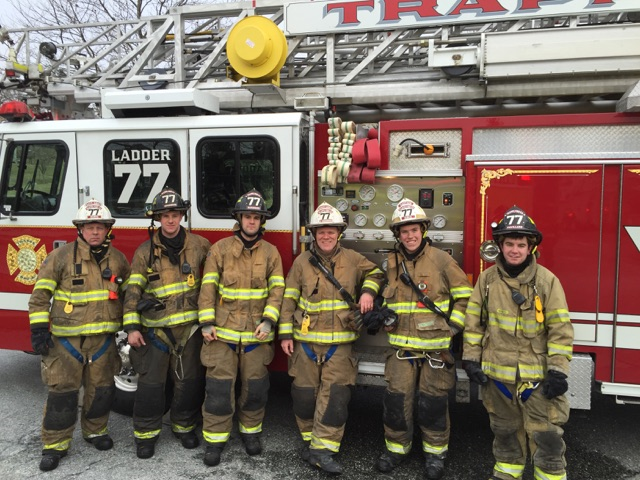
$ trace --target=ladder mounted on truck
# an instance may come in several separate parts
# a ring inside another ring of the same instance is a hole
[[[633,88],[640,78],[640,4],[634,0],[565,0],[558,2],[532,0],[509,10],[498,1],[472,3],[443,0],[431,6],[381,0],[312,1],[258,0],[251,2],[213,4],[172,8],[170,14],[128,21],[6,30],[0,36],[9,50],[1,87],[20,91],[32,105],[59,111],[66,118],[85,116],[90,107],[101,104],[120,115],[140,115],[143,110],[153,111],[155,98],[176,100],[196,110],[210,113],[267,112],[336,109],[353,119],[410,117],[493,114],[612,110],[617,101],[619,110],[638,111],[640,106]],[[253,64],[250,37],[251,24],[240,38],[233,39],[234,26],[255,15],[268,19],[284,33],[284,45],[261,30],[257,36],[266,43]],[[229,47],[261,73],[260,64],[282,54],[282,63],[272,75],[251,78],[230,63]]]

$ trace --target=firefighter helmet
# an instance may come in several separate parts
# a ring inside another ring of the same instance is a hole
[[[83,204],[77,212],[75,219],[71,222],[77,227],[90,223],[102,223],[110,226],[114,224],[115,220],[111,215],[110,210],[100,202],[93,198],[84,204]]]
[[[156,219],[161,214],[171,211],[186,212],[191,206],[190,201],[181,199],[183,198],[172,188],[164,187],[162,191],[155,196],[150,207],[146,212],[146,215]]]
[[[253,189],[246,193],[239,198],[232,209],[232,217],[239,221],[242,213],[252,213],[260,215],[266,218],[270,217],[270,212],[267,210],[265,202],[261,194],[257,190]]]
[[[338,227],[341,233],[346,229],[347,225],[343,218],[341,213],[334,207],[324,201],[313,213],[307,228],[313,231],[314,229],[322,227]]]
[[[519,207],[515,205],[506,211],[503,218],[497,223],[493,222],[491,225],[493,238],[499,245],[504,237],[526,237],[530,239],[532,246],[536,246],[540,244],[543,237],[541,233],[537,228],[534,221]]]
[[[396,208],[392,215],[390,226],[390,229],[397,238],[400,226],[410,224],[423,224],[425,231],[429,228],[431,222],[425,213],[423,209],[410,199],[404,198],[398,203]]]

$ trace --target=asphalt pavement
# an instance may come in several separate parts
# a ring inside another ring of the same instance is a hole
[[[78,427],[75,432],[69,455],[62,460],[58,469],[47,473],[39,472],[38,465],[41,455],[40,424],[47,391],[40,379],[39,357],[16,351],[0,351],[0,480],[14,480],[32,478],[67,479],[71,478],[99,480],[116,478],[137,480],[200,479],[218,476],[234,480],[301,479],[325,479],[330,477],[303,462],[299,457],[301,443],[292,411],[289,376],[280,372],[272,374],[272,383],[263,434],[264,453],[260,456],[248,457],[235,430],[218,467],[206,467],[202,461],[205,449],[185,450],[171,434],[170,427],[166,420],[154,458],[140,461],[135,455],[131,418],[113,413],[110,420],[110,432],[116,445],[109,452],[99,452],[83,440]],[[613,399],[594,392],[591,411],[572,411],[565,435],[567,446],[568,478],[572,480],[640,480],[640,405],[617,405]],[[375,468],[375,461],[384,445],[382,423],[382,390],[378,387],[357,387],[352,398],[346,433],[338,459],[344,468],[343,479],[369,480],[373,478],[403,480],[424,479],[422,454],[418,449],[421,441],[416,437],[413,450],[406,461],[391,474],[379,474]],[[480,402],[470,404],[455,404],[450,407],[452,427],[447,471],[443,480],[487,480],[493,464],[491,449],[492,437],[486,413]],[[524,479],[534,478],[528,466]]]

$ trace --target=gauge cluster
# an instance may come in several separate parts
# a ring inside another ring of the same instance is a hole
[[[451,253],[458,262],[462,262],[462,248],[464,201],[464,180],[460,177],[425,177],[405,175],[376,177],[376,184],[348,183],[340,184],[334,188],[319,185],[317,203],[325,201],[334,206],[339,210],[347,224],[347,228],[341,240],[346,247],[356,249],[381,265],[387,253],[394,248],[396,240],[390,228],[394,211],[399,202],[404,198],[409,198],[422,207],[431,221],[427,234],[435,246]]]

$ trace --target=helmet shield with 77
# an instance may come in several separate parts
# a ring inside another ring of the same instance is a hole
[[[390,229],[397,238],[400,226],[411,224],[419,224],[424,225],[424,232],[430,225],[430,220],[425,213],[423,209],[410,199],[404,198],[398,203],[396,208],[392,215],[392,219],[390,225]]]
[[[506,211],[503,218],[497,223],[492,223],[492,236],[499,245],[504,237],[528,237],[532,246],[536,246],[540,244],[543,238],[541,233],[537,228],[534,221],[519,207],[515,205]]]
[[[77,227],[81,227],[79,226],[90,223],[102,223],[110,226],[115,223],[115,219],[112,218],[110,211],[107,207],[98,201],[92,198],[92,199],[83,204],[77,212],[75,219],[71,222]]]
[[[174,189],[165,187],[163,190],[154,197],[151,207],[146,212],[147,216],[153,217],[157,220],[160,214],[171,211],[186,212],[191,206],[189,200],[183,200],[182,198]]]
[[[343,232],[347,225],[343,218],[341,213],[337,209],[326,202],[324,202],[318,206],[311,216],[310,223],[306,226],[313,232],[315,228],[326,227],[335,227],[339,228],[340,232]]]

